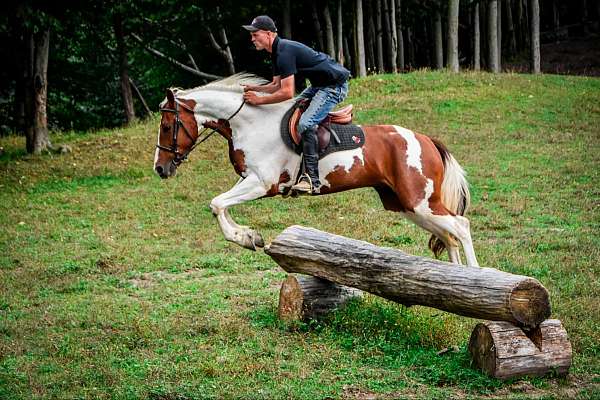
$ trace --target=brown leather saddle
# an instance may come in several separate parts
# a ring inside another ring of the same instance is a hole
[[[317,131],[319,146],[319,150],[323,151],[329,144],[333,133],[337,143],[341,142],[335,131],[331,128],[331,124],[346,125],[351,124],[352,120],[352,115],[353,105],[349,105],[339,110],[330,112],[326,118],[319,123]],[[292,140],[296,145],[300,145],[301,141],[301,137],[297,129],[298,123],[303,112],[307,109],[310,102],[309,100],[300,100],[295,110],[289,119],[289,130]]]

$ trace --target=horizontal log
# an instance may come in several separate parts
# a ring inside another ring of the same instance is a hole
[[[512,274],[489,268],[469,267],[411,255],[395,249],[379,247],[363,241],[356,240],[301,226],[293,226],[284,230],[265,250],[285,271],[292,273],[300,273],[310,275],[343,285],[357,288],[405,305],[423,305],[465,316],[489,320],[507,321],[520,326],[534,327],[550,316],[550,306],[548,292],[536,279]]]
[[[290,274],[282,284],[280,291],[278,313],[280,319],[288,321],[300,321],[317,320],[325,316],[333,311],[342,307],[349,301],[363,294],[360,290],[333,283],[323,279],[310,276],[306,276]]]
[[[572,348],[566,332],[559,320],[552,319],[544,321],[537,327],[527,332],[507,322],[487,321],[476,326],[469,341],[469,351],[476,366],[491,376],[500,379],[504,379],[527,376],[541,376],[551,373],[562,375],[566,374],[570,367],[572,359]]]

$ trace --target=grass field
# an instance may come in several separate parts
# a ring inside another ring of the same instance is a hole
[[[468,172],[474,202],[470,215],[475,248],[481,265],[538,278],[550,291],[554,317],[563,321],[574,347],[574,360],[570,377],[502,382],[486,377],[471,367],[465,345],[476,321],[424,307],[407,308],[370,296],[319,323],[286,325],[276,319],[278,289],[286,274],[263,252],[251,252],[225,241],[208,207],[211,198],[231,187],[238,180],[228,161],[225,142],[216,136],[197,149],[175,178],[162,181],[151,170],[159,116],[128,128],[94,133],[56,133],[51,141],[69,144],[75,151],[64,155],[25,156],[23,138],[1,137],[0,185],[0,398],[181,399],[230,398],[264,399],[377,398],[600,398],[600,79],[544,75],[466,73],[457,75],[423,71],[402,75],[382,75],[352,81],[348,102],[355,104],[357,123],[395,123],[441,139]],[[234,208],[232,214],[241,223],[257,228],[268,242],[288,225],[301,224],[430,257],[426,244],[428,234],[384,209],[372,189],[313,199],[269,199]],[[438,350],[457,345],[459,351],[437,356]]]

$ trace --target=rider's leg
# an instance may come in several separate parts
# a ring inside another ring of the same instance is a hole
[[[298,124],[298,131],[302,135],[303,147],[303,154],[306,172],[310,179],[310,183],[305,179],[292,187],[293,190],[310,193],[318,191],[320,184],[318,170],[318,148],[317,129],[318,125],[336,105],[344,99],[347,93],[347,82],[336,87],[314,88],[316,91],[308,108],[302,115]]]

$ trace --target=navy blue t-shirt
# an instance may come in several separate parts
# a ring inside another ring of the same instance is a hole
[[[336,62],[329,56],[321,52],[318,52],[303,44],[295,41],[284,39],[276,37],[273,43],[272,52],[273,76],[279,76],[283,79],[291,75],[299,74],[310,80],[312,87],[322,87],[338,85],[346,81],[350,77],[350,72],[345,68]]]

